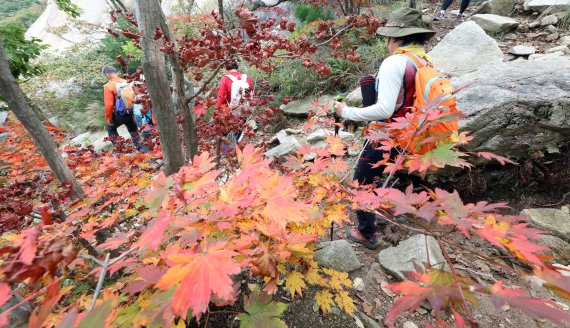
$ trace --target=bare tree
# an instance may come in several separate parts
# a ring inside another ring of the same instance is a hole
[[[70,182],[72,187],[72,196],[75,198],[84,198],[85,194],[57,149],[57,145],[49,133],[31,107],[22,91],[16,81],[11,71],[6,53],[4,49],[4,45],[0,40],[0,95],[5,99],[9,106],[16,116],[33,138],[40,151],[59,181],[63,183]]]

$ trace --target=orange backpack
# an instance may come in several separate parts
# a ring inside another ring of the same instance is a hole
[[[412,60],[417,70],[415,76],[415,85],[414,106],[413,111],[425,111],[427,105],[437,105],[438,109],[452,113],[457,113],[456,100],[452,83],[444,76],[435,69],[431,63],[412,53],[404,52],[401,54]],[[455,116],[444,122],[435,122],[420,136],[420,140],[416,140],[408,146],[408,150],[417,154],[424,154],[436,147],[438,143],[450,140],[452,134],[458,130],[458,117]],[[403,140],[405,137],[396,138],[401,147],[405,147],[408,143],[409,139]],[[421,124],[425,115],[419,115],[417,124]],[[430,141],[422,144],[421,141],[426,139],[430,137]],[[439,99],[438,104],[432,104],[431,101]],[[415,131],[407,131],[412,133]]]

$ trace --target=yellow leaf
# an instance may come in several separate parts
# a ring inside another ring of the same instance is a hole
[[[313,285],[321,285],[324,279],[318,274],[318,269],[312,267],[306,272],[305,277],[305,279],[308,284]]]
[[[323,270],[326,274],[330,276],[330,280],[329,285],[332,288],[337,291],[340,291],[344,289],[344,287],[351,287],[352,283],[348,276],[348,273],[344,272],[340,272],[335,270],[325,268]]]
[[[303,276],[300,272],[296,271],[293,271],[286,274],[286,288],[288,288],[291,294],[292,298],[294,298],[295,294],[296,293],[298,293],[301,297],[302,295],[302,289],[306,287],[305,281],[303,280]]]
[[[156,266],[161,260],[161,258],[159,257],[147,257],[143,258],[143,264],[152,264]]]
[[[338,307],[345,311],[347,314],[352,315],[357,307],[354,304],[352,299],[347,291],[342,291],[336,295],[335,300],[336,303]]]
[[[326,289],[324,290],[318,291],[315,296],[315,301],[316,303],[320,308],[323,312],[323,314],[327,314],[330,312],[331,308],[334,304],[333,297],[331,293],[327,290]]]

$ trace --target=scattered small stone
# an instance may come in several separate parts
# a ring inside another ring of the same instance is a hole
[[[402,326],[402,328],[418,328],[418,327],[415,323],[410,321],[406,321]]]
[[[535,28],[539,26],[540,26],[540,22],[536,21],[529,23],[528,27],[531,28]]]
[[[315,313],[319,311],[319,307],[315,302],[313,305],[313,312],[315,312]]]
[[[396,294],[392,292],[392,291],[385,287],[389,285],[389,283],[385,280],[381,280],[380,285],[381,290],[387,295],[390,297],[395,297],[396,295]]]
[[[536,51],[536,49],[535,48],[531,46],[522,45],[518,45],[513,47],[507,51],[511,54],[518,56],[528,56],[535,53]]]
[[[503,38],[506,40],[515,40],[517,39],[517,35],[514,33],[509,33],[505,34]]]
[[[312,144],[319,141],[326,140],[328,135],[329,136],[333,136],[334,135],[334,131],[330,130],[320,129],[312,133],[307,137],[307,141]],[[341,130],[338,135],[343,140],[353,140],[354,138],[354,134],[346,132]]]
[[[288,134],[299,134],[303,131],[302,129],[298,129],[286,128],[284,131]]]
[[[570,47],[570,35],[568,36],[564,36],[559,39],[558,42],[559,45],[564,45]]]
[[[534,39],[538,37],[540,35],[537,33],[529,33],[525,36],[527,36],[527,38],[532,39]]]
[[[361,320],[356,316],[353,317],[355,321],[357,327],[361,328],[365,328],[365,327]]]
[[[548,49],[545,50],[545,53],[564,52],[566,53],[570,52],[570,49],[566,46],[558,46]]]
[[[353,288],[354,288],[358,291],[364,291],[365,287],[365,284],[362,278],[358,277],[354,279],[353,284]]]
[[[342,314],[341,310],[337,307],[332,307],[330,311],[331,314],[336,315],[340,315]]]
[[[508,311],[510,310],[510,306],[507,304],[503,304],[505,305],[501,306],[501,310],[504,312]]]
[[[552,14],[553,15],[548,15],[542,18],[540,22],[541,26],[543,26],[554,25],[558,23],[558,18],[557,16]]]
[[[490,33],[509,32],[516,29],[519,25],[518,21],[509,17],[502,16],[490,14],[477,14],[472,16],[471,15],[471,20],[475,21],[482,29]]]
[[[548,25],[546,28],[547,31],[552,33],[557,32],[559,31],[557,27],[553,25]]]
[[[375,320],[371,318],[367,315],[361,312],[357,312],[356,315],[361,321],[364,327],[365,328],[381,328],[380,324]]]
[[[559,33],[555,32],[550,34],[546,36],[547,41],[553,42],[559,39]]]

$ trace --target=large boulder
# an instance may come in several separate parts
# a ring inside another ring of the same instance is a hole
[[[91,145],[93,146],[95,151],[110,150],[112,147],[112,143],[104,139],[108,137],[108,131],[98,131],[96,132],[86,132],[77,136],[71,140],[71,144],[77,145],[83,147]],[[130,139],[130,134],[127,129],[125,125],[121,125],[117,130],[120,136],[125,139]]]
[[[334,241],[329,241],[318,244],[318,248],[315,253],[315,259],[318,264],[325,267],[345,272],[351,272],[360,268],[361,264],[358,259],[350,243],[345,240],[336,240]]]
[[[509,32],[516,29],[520,23],[513,19],[508,17],[491,14],[476,14],[471,17],[472,20],[478,24],[481,28],[487,32],[492,33],[501,33]]]
[[[429,255],[429,263],[433,266],[440,269],[443,265],[444,270],[448,270],[445,259],[437,242],[432,236],[428,236],[421,234],[413,236],[406,240],[402,241],[395,247],[391,247],[383,250],[379,253],[378,257],[380,265],[395,278],[401,280],[405,279],[403,272],[410,271],[415,271],[414,263],[423,268],[423,263],[428,262],[428,253]]]
[[[560,238],[570,243],[570,214],[566,208],[562,209],[542,208],[535,208],[533,209],[526,209],[522,211],[521,215],[525,215],[529,217],[531,224],[541,229],[545,230],[551,234]]]
[[[319,105],[324,105],[330,103],[334,100],[334,96],[326,95],[320,97],[317,99],[310,97],[290,102],[286,105],[282,105],[281,109],[284,115],[293,117],[304,118],[308,117],[310,113],[314,113],[318,110],[312,102],[317,101]]]
[[[545,12],[548,8],[549,13],[562,12],[570,9],[570,0],[531,0],[526,7],[531,10],[541,12]]]
[[[524,60],[491,64],[472,73],[452,80],[456,87],[466,87],[457,95],[458,107],[466,114],[460,122],[460,129],[471,131],[474,138],[466,148],[473,151],[489,151],[502,155],[523,158],[528,156],[531,151],[544,150],[551,145],[570,143],[570,57],[556,57],[531,61]]]
[[[503,54],[495,40],[485,33],[485,31],[474,22],[469,21],[461,24],[454,29],[443,38],[432,50],[429,54],[438,69],[449,75],[461,75],[472,72],[489,63],[503,61]]]

